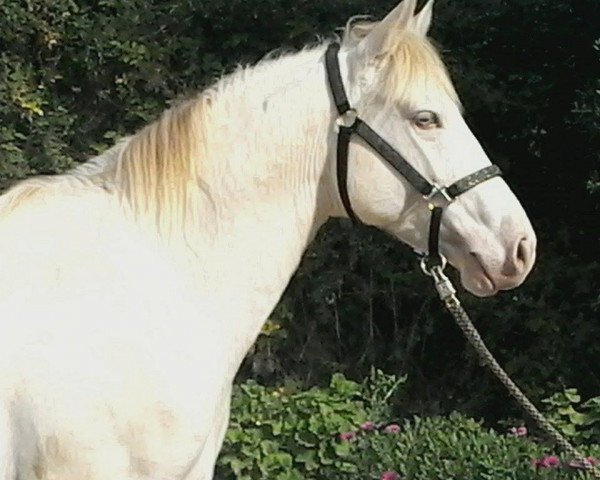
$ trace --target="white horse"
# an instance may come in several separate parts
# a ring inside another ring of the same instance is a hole
[[[160,118],[100,156],[66,174],[23,181],[0,198],[0,480],[108,480],[209,479],[227,427],[231,386],[237,368],[279,299],[311,239],[328,218],[345,215],[335,180],[336,111],[327,84],[324,61],[325,44],[238,70],[192,100],[165,112]],[[487,156],[463,120],[459,101],[439,56],[426,37],[431,19],[431,2],[415,15],[416,0],[404,0],[380,23],[348,26],[339,57],[343,78],[350,100],[363,118],[429,180],[447,184],[489,164]],[[441,251],[460,272],[463,286],[480,297],[520,285],[534,264],[536,236],[522,207],[501,178],[493,178],[468,191],[447,208],[441,227]],[[352,140],[348,184],[353,207],[363,222],[380,227],[416,249],[425,250],[429,217],[427,202],[360,140]]]

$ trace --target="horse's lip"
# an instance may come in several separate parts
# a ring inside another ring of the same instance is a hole
[[[491,286],[492,288],[492,295],[498,292],[499,290],[496,285],[493,279],[493,278],[488,272],[483,263],[479,257],[475,252],[470,252],[470,254],[475,260],[480,269],[484,276]]]

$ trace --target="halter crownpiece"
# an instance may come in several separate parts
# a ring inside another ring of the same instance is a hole
[[[499,166],[493,165],[483,168],[455,182],[449,186],[440,186],[427,180],[393,147],[360,118],[357,111],[351,107],[344,86],[338,59],[340,47],[339,43],[331,43],[327,48],[325,59],[329,86],[339,116],[336,122],[338,128],[337,151],[337,181],[340,198],[349,218],[356,224],[363,224],[352,208],[347,186],[348,157],[351,138],[354,134],[359,137],[397,172],[406,179],[411,186],[422,195],[427,202],[432,213],[429,230],[428,251],[422,262],[422,268],[428,274],[433,274],[435,270],[441,272],[446,264],[446,259],[439,253],[439,237],[443,208],[433,203],[434,198],[441,195],[448,204],[453,202],[457,197],[484,182],[502,174]]]

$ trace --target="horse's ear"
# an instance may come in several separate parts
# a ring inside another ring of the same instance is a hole
[[[421,10],[418,14],[414,16],[413,21],[413,29],[419,34],[424,37],[426,36],[429,30],[431,24],[432,18],[432,12],[434,0],[429,0],[425,6]]]
[[[414,13],[417,4],[417,0],[403,0],[380,22],[374,27],[360,43],[358,47],[362,54],[372,57],[379,55],[384,50],[388,43],[389,38],[398,33],[399,30],[414,28],[414,23],[416,18]]]

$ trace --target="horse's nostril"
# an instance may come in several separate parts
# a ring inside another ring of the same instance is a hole
[[[511,277],[519,275],[524,271],[528,263],[529,250],[528,249],[528,238],[523,237],[517,242],[516,247],[508,257],[505,262],[502,269],[502,274],[506,277]]]
[[[523,267],[527,262],[528,258],[527,242],[527,238],[523,237],[519,242],[516,253],[517,264],[521,263]]]

